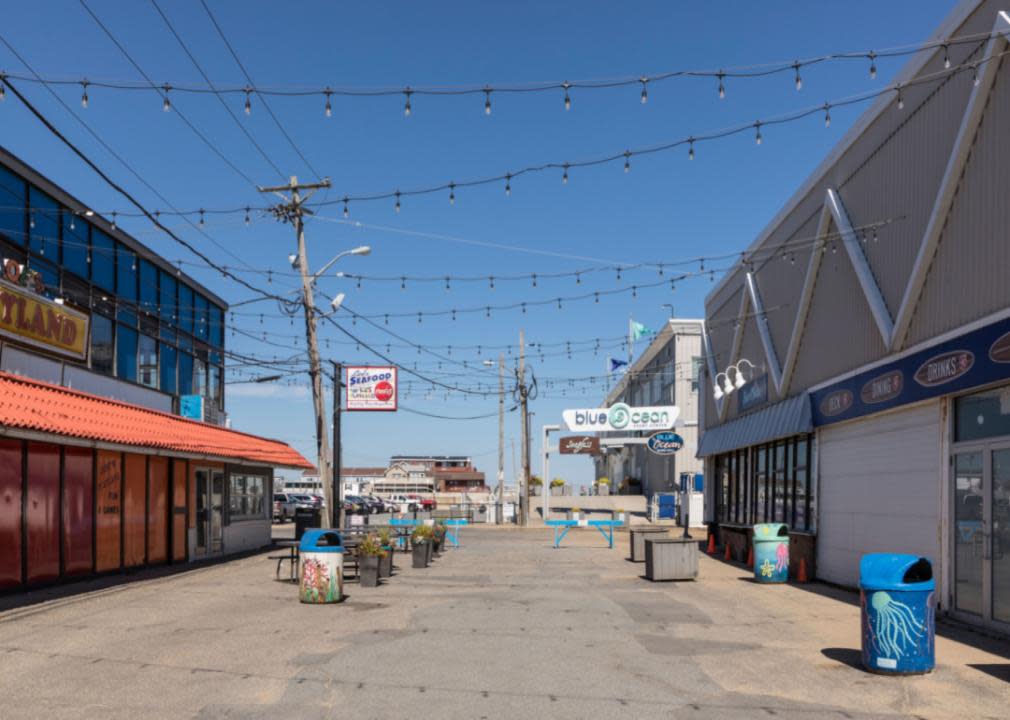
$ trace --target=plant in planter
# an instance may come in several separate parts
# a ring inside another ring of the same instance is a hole
[[[415,527],[411,535],[412,555],[412,567],[417,568],[426,568],[430,562],[430,554],[432,547],[432,528],[426,525],[420,525]]]
[[[581,519],[581,508],[577,507],[571,507],[568,512],[568,519],[577,521]]]
[[[433,542],[433,552],[436,554],[440,554],[443,548],[447,529],[443,521],[438,521],[432,526]]]
[[[388,528],[382,528],[376,534],[379,543],[385,553],[379,564],[379,574],[380,578],[386,578],[392,576],[394,548],[391,533]]]
[[[531,475],[528,480],[530,495],[537,495],[542,487],[543,483],[542,479],[536,475]]]
[[[562,495],[565,482],[562,478],[554,478],[550,483],[550,491],[552,495]]]
[[[357,548],[358,559],[360,571],[360,583],[362,587],[377,587],[379,583],[379,567],[381,559],[387,555],[376,536],[372,534],[364,537],[360,542]]]
[[[625,509],[621,508],[617,508],[614,512],[614,520],[623,523],[627,522],[627,515]]]

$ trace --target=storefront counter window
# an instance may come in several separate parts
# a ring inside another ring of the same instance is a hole
[[[715,475],[719,485],[717,495],[719,506],[717,516],[720,522],[743,524],[781,522],[798,531],[813,531],[815,495],[810,471],[812,446],[809,436],[804,435],[726,453],[715,458]]]
[[[239,474],[230,474],[229,518],[232,522],[245,520],[260,519],[265,518],[265,489],[267,485],[267,478],[262,476]]]

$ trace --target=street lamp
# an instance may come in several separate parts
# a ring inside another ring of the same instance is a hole
[[[371,251],[370,246],[365,245],[341,252],[328,262],[317,272],[312,276],[311,281],[313,284],[333,266],[338,261],[344,257],[353,255],[362,256],[370,255]]]
[[[718,400],[733,393],[735,390],[742,389],[748,381],[741,370],[740,365],[745,362],[750,368],[752,375],[756,367],[750,361],[745,358],[741,358],[738,362],[727,367],[725,371],[718,373],[714,379],[713,384],[713,395],[714,399]],[[735,380],[731,380],[729,374],[731,371],[735,372]],[[723,383],[720,387],[719,380],[721,376],[723,379]]]

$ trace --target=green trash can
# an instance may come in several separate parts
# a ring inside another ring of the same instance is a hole
[[[788,581],[789,571],[789,531],[787,525],[779,523],[755,524],[753,530],[754,556],[754,575],[756,581],[764,583],[782,583]]]

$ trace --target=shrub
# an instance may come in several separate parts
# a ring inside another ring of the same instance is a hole
[[[565,485],[565,481],[561,478],[555,478],[550,482],[550,487],[554,488],[557,487],[562,487]]]
[[[382,546],[378,537],[374,534],[369,534],[362,539],[358,546],[358,554],[362,556],[368,556],[385,557],[386,551]]]

